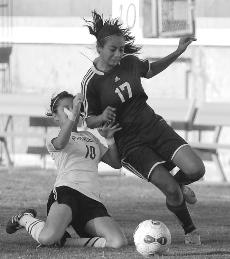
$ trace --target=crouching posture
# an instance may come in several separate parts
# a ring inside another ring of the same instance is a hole
[[[106,247],[119,248],[127,244],[126,238],[119,226],[109,215],[105,206],[101,203],[98,176],[98,163],[102,161],[115,168],[120,168],[121,166],[117,150],[113,137],[114,133],[120,130],[119,125],[106,125],[98,131],[107,140],[108,148],[101,144],[99,140],[92,134],[86,131],[77,131],[77,125],[79,120],[81,104],[83,99],[81,94],[74,96],[64,91],[59,94],[51,100],[50,106],[51,110],[50,116],[59,123],[60,131],[57,136],[50,136],[47,141],[47,146],[48,150],[55,162],[58,174],[53,189],[50,194],[47,205],[47,218],[45,222],[36,218],[36,211],[33,209],[27,209],[12,217],[9,221],[6,227],[6,232],[11,234],[24,227],[30,235],[41,245],[78,246],[101,247]],[[66,229],[70,224],[80,237],[78,238],[72,238]]]

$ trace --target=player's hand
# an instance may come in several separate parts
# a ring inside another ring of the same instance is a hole
[[[116,118],[116,108],[110,107],[112,106],[107,106],[106,108],[101,115],[102,117],[102,122],[107,122],[109,121],[114,122]]]
[[[84,97],[83,96],[81,93],[79,93],[74,97],[73,102],[73,108],[72,110],[73,114],[77,116],[80,112],[80,109],[83,102]]]
[[[120,131],[122,129],[117,122],[117,124],[110,123],[110,124],[105,123],[102,127],[98,129],[99,134],[105,138],[108,139],[113,138],[115,133],[118,131]]]
[[[80,93],[78,93],[73,99],[73,107],[71,108],[67,108],[65,107],[60,110],[60,114],[63,120],[67,119],[68,118],[70,120],[75,121],[78,116],[80,112],[81,105],[83,101],[83,95]]]
[[[189,36],[180,38],[179,42],[178,49],[180,52],[184,52],[187,48],[192,42],[197,40],[195,37],[191,36],[187,37]]]
[[[61,121],[66,121],[68,118],[68,114],[71,112],[66,108],[61,107],[59,108],[58,106],[58,111]]]
[[[73,106],[77,106],[78,104],[82,103],[84,98],[82,94],[80,93],[76,94],[76,95],[73,100]]]

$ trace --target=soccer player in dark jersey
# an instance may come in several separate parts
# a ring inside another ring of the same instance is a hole
[[[186,203],[196,203],[196,197],[194,193],[187,185],[200,179],[205,174],[205,168],[203,163],[184,139],[179,136],[166,122],[160,115],[156,114],[152,108],[146,103],[147,97],[141,83],[141,77],[150,78],[160,73],[178,58],[195,39],[194,37],[185,37],[180,39],[178,47],[173,53],[155,62],[150,63],[148,60],[141,60],[135,54],[141,49],[134,45],[134,39],[127,28],[122,28],[117,18],[104,20],[96,11],[92,11],[93,21],[86,21],[90,33],[96,37],[97,41],[97,51],[99,55],[94,61],[92,66],[88,71],[82,81],[82,92],[84,95],[84,106],[87,126],[91,128],[96,128],[109,121],[118,122],[123,129],[115,134],[115,139],[122,161],[122,165],[137,175],[149,181],[157,187],[165,194],[167,207],[172,212],[176,215],[185,231],[185,244],[200,244],[200,235],[194,224],[188,211]],[[169,172],[176,166],[180,169],[173,177]]]

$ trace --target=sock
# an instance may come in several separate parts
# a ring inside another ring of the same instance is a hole
[[[183,171],[179,170],[174,176],[174,178],[179,184],[180,185],[187,185],[192,183],[198,180],[199,179],[190,179]]]
[[[67,246],[74,246],[87,247],[104,248],[106,244],[106,239],[101,237],[94,237],[90,238],[67,238],[65,244]]]
[[[182,204],[178,206],[174,206],[170,205],[166,202],[167,208],[176,216],[179,221],[181,225],[184,230],[185,234],[189,233],[196,229],[194,225],[187,207],[185,202],[184,199]]]
[[[38,238],[43,228],[44,228],[45,222],[33,217],[29,215],[25,215],[19,220],[19,224],[24,227],[27,231],[32,237],[34,239],[39,243]]]

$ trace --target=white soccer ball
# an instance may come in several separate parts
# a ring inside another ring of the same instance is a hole
[[[168,251],[169,246],[171,243],[171,236],[170,232],[168,228],[165,224],[160,221],[149,220],[145,220],[138,225],[133,235],[136,248],[139,253],[146,257],[148,257],[155,254],[163,254]]]

